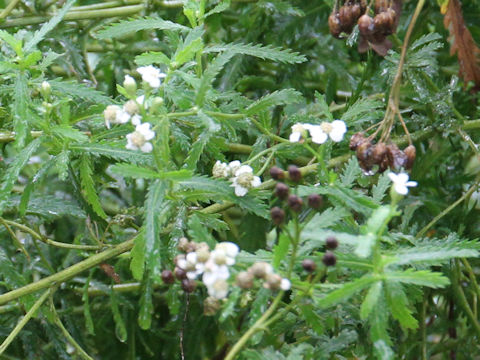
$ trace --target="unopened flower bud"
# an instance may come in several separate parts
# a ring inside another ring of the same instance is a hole
[[[252,273],[245,271],[241,271],[236,277],[236,285],[243,289],[248,289],[252,288],[253,284],[254,276]]]
[[[185,273],[187,272],[179,267],[175,267],[174,271],[175,277],[179,280],[187,279],[186,278],[187,274]]]
[[[270,174],[273,179],[276,180],[282,180],[285,178],[285,174],[283,170],[281,168],[274,166],[270,169]]]
[[[288,168],[288,172],[290,180],[294,182],[300,182],[302,178],[302,174],[300,170],[297,166],[293,165],[290,165]]]
[[[338,241],[336,237],[334,236],[330,236],[326,238],[326,247],[331,250],[335,250],[338,246]]]
[[[256,262],[250,267],[248,271],[255,277],[258,278],[265,278],[266,275],[272,273],[273,269],[271,265],[265,262]]]
[[[284,210],[278,207],[273,207],[270,212],[273,223],[278,226],[282,224],[283,223],[285,218],[285,214]]]
[[[135,79],[132,77],[128,75],[125,75],[123,86],[125,89],[128,95],[132,97],[132,98],[136,96],[137,85]]]
[[[41,85],[41,89],[40,89],[42,96],[46,99],[48,99],[51,93],[51,86],[49,82],[45,81],[43,81]]]
[[[308,272],[312,272],[315,271],[316,267],[316,263],[312,260],[310,259],[306,259],[302,261],[302,266],[304,270]]]
[[[302,209],[303,204],[303,200],[299,197],[293,194],[288,196],[288,205],[292,210],[296,212],[300,212]]]
[[[265,281],[263,285],[266,288],[272,290],[276,290],[280,289],[282,278],[280,275],[273,273],[271,273],[266,275]]]
[[[411,169],[413,166],[416,156],[416,149],[414,145],[410,145],[404,149],[404,152],[407,157],[407,161],[405,165],[406,170],[407,169]]]
[[[289,188],[286,184],[282,183],[277,183],[275,189],[275,194],[279,199],[284,200],[288,197],[289,193]]]
[[[210,253],[208,249],[209,248],[199,247],[196,251],[197,257],[197,261],[201,263],[204,263],[209,259]]]
[[[128,114],[132,116],[139,113],[139,107],[136,101],[132,100],[128,100],[124,105],[124,109]]]
[[[189,244],[189,240],[185,237],[181,237],[178,242],[177,248],[179,251],[186,252],[188,244]]]
[[[216,314],[220,308],[221,306],[220,301],[214,297],[212,296],[208,296],[204,301],[204,315],[208,316],[212,316]]]
[[[312,208],[317,210],[321,207],[323,203],[323,199],[321,195],[317,194],[312,194],[308,196],[308,205]]]
[[[322,263],[323,262],[325,266],[334,266],[336,263],[336,259],[335,255],[331,252],[327,251],[324,255],[322,259]]]
[[[188,293],[192,293],[196,288],[197,284],[196,285],[196,281],[187,279],[183,279],[181,282],[181,286],[184,291]]]
[[[172,272],[173,271],[167,270],[163,270],[161,274],[162,281],[166,284],[172,284],[175,280],[174,276]]]

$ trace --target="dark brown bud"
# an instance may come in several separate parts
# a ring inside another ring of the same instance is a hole
[[[369,141],[365,141],[358,146],[356,150],[356,155],[361,167],[365,170],[370,170],[372,166],[373,165],[371,156],[372,150],[372,145]]]
[[[407,157],[407,161],[405,167],[407,169],[411,169],[413,166],[416,156],[416,149],[414,145],[409,145],[408,147],[404,149],[404,152]]]
[[[366,141],[366,140],[363,133],[359,132],[352,135],[352,137],[350,139],[350,150],[356,150],[359,145]]]
[[[308,203],[309,207],[310,207],[317,210],[321,207],[323,203],[323,199],[321,195],[317,194],[312,194],[308,196]]]
[[[331,35],[335,37],[336,38],[338,38],[342,30],[341,23],[340,25],[340,21],[338,18],[338,14],[331,14],[328,19],[328,22]]]
[[[325,266],[334,266],[336,263],[336,259],[335,255],[331,252],[327,251],[324,255],[322,259],[322,263],[323,262]]]
[[[302,209],[303,204],[303,200],[299,197],[295,195],[289,195],[288,198],[288,205],[292,210],[296,212],[300,212]]]
[[[355,23],[355,19],[352,12],[352,6],[348,5],[344,5],[339,9],[338,18],[339,19],[342,30],[346,33],[351,33]]]
[[[373,33],[374,29],[374,23],[373,18],[368,15],[365,14],[360,17],[358,21],[359,32],[363,35],[367,37]]]
[[[270,174],[273,179],[278,180],[283,180],[285,177],[284,171],[281,168],[274,166],[270,169]]]
[[[375,164],[381,164],[387,154],[387,146],[382,142],[379,143],[373,146],[372,152],[371,157],[372,155],[372,162]]]
[[[388,9],[389,5],[388,0],[376,0],[375,3],[375,13],[379,13],[384,12]]]
[[[396,144],[390,144],[388,145],[387,146],[387,155],[390,167],[395,169],[406,168],[407,160],[407,156],[404,152],[400,150]]]
[[[309,259],[306,259],[302,261],[302,266],[304,270],[308,272],[312,272],[316,270],[316,264],[313,260]]]
[[[187,279],[186,278],[186,274],[185,270],[182,269],[178,267],[175,267],[174,271],[175,277],[179,280]]]
[[[252,272],[243,271],[239,273],[238,273],[236,277],[236,285],[243,289],[249,289],[253,287],[254,276]]]
[[[356,22],[363,13],[361,9],[361,5],[359,4],[354,4],[351,9],[352,17],[353,17],[353,21]]]
[[[289,193],[289,188],[286,184],[282,183],[277,183],[275,189],[275,194],[279,199],[284,200],[288,197]]]
[[[294,182],[300,182],[301,178],[302,180],[302,175],[301,171],[298,167],[294,165],[289,165],[288,168],[289,179]]]
[[[326,238],[326,247],[331,250],[335,250],[338,246],[338,241],[336,237],[334,236],[330,236]]]
[[[172,272],[173,271],[167,270],[163,270],[161,274],[162,281],[166,284],[172,284],[175,280],[174,276]]]
[[[285,217],[285,213],[284,210],[278,207],[273,207],[270,212],[273,223],[277,226],[281,225],[284,221]]]
[[[191,292],[195,291],[196,287],[197,286],[196,281],[188,279],[183,279],[181,282],[181,286],[184,291],[188,293],[193,293]]]

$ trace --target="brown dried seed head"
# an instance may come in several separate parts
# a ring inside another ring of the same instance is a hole
[[[324,255],[322,259],[322,261],[325,265],[326,266],[334,266],[336,263],[336,259],[335,255],[331,252],[327,251]]]
[[[372,155],[371,153],[372,161],[375,164],[379,164],[383,161],[387,154],[387,147],[384,142],[383,144],[382,142],[373,146]]]
[[[186,271],[178,267],[175,267],[174,271],[175,277],[179,280],[187,279],[186,278]]]
[[[236,276],[236,285],[243,289],[249,289],[253,287],[254,276],[252,272],[242,271]]]
[[[346,33],[350,33],[353,29],[356,19],[353,14],[351,5],[344,5],[339,9],[339,13],[338,16],[342,30]]]
[[[270,169],[270,174],[273,179],[278,180],[283,180],[285,177],[284,171],[281,168],[274,166]]]
[[[317,194],[312,194],[308,196],[308,203],[309,207],[310,207],[317,210],[322,206],[323,202],[323,198],[321,195]]]
[[[259,278],[265,278],[267,274],[271,273],[272,271],[272,266],[269,264],[265,262],[255,262],[248,270],[248,272],[252,274],[254,277]]]
[[[302,266],[304,270],[308,272],[312,272],[315,271],[316,267],[316,263],[312,260],[310,259],[306,259],[302,261]]]
[[[262,285],[266,288],[272,290],[276,290],[280,289],[282,278],[280,275],[274,273],[270,273],[269,275],[268,273],[265,279],[265,283]]]
[[[413,166],[416,156],[416,149],[414,145],[410,145],[404,149],[404,152],[407,158],[407,161],[405,167],[407,169],[411,169]]]
[[[284,200],[288,197],[289,193],[289,188],[286,184],[282,183],[277,183],[275,189],[275,194],[279,199]]]
[[[395,169],[406,168],[407,160],[407,156],[404,152],[400,150],[396,144],[390,144],[388,145],[387,146],[387,155],[390,168]]]
[[[295,195],[289,195],[288,198],[288,205],[292,210],[296,212],[300,212],[302,209],[303,204],[303,200],[299,197]]]
[[[273,207],[270,212],[273,223],[277,226],[281,225],[284,221],[285,217],[285,213],[284,210],[278,207]]]
[[[338,246],[338,241],[336,237],[334,236],[330,236],[326,238],[326,247],[331,250],[335,250]]]
[[[359,133],[355,133],[350,139],[350,142],[349,147],[350,145],[350,150],[356,150],[358,146],[362,143],[366,141],[364,134],[360,132],[357,132]]]
[[[181,282],[181,286],[184,291],[188,293],[192,293],[196,288],[197,284],[196,285],[196,281],[187,279],[183,279]]]
[[[188,247],[189,241],[186,237],[181,237],[178,242],[178,243],[177,247],[179,251],[186,252]]]
[[[363,35],[368,37],[368,36],[372,34],[374,30],[374,25],[373,18],[368,15],[365,14],[360,17],[358,21],[359,32]]]
[[[175,280],[174,276],[172,272],[172,271],[165,269],[167,270],[163,270],[161,274],[162,281],[166,284],[172,284]]]
[[[291,165],[289,166],[288,167],[288,172],[290,180],[294,182],[300,182],[302,178],[302,174],[300,169],[296,166],[295,165]]]
[[[335,37],[336,38],[338,38],[342,30],[341,23],[340,25],[340,21],[338,18],[338,14],[331,14],[328,19],[328,22],[331,35]]]

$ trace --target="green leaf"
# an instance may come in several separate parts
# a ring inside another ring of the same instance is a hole
[[[265,110],[273,106],[286,105],[300,102],[304,99],[301,93],[293,89],[283,89],[264,96],[250,105],[244,112],[248,115],[253,115]]]
[[[418,326],[418,321],[412,316],[412,312],[409,307],[409,304],[407,296],[405,293],[401,284],[390,282],[386,282],[386,296],[387,304],[393,317],[398,320],[402,327],[406,329],[416,329]]]
[[[379,178],[377,184],[375,184],[372,188],[372,196],[375,201],[380,202],[381,202],[386,194],[388,189],[390,188],[392,183],[388,176],[388,172],[386,172],[379,176]]]
[[[112,103],[112,99],[105,95],[101,92],[82,84],[80,84],[74,81],[50,80],[49,81],[53,92],[57,92],[61,94],[67,94],[73,97],[88,101],[97,104],[107,104],[107,105]]]
[[[100,199],[95,189],[95,184],[93,178],[93,171],[92,166],[90,160],[87,155],[82,155],[80,162],[79,170],[80,174],[80,180],[83,192],[84,197],[91,206],[97,215],[104,219],[108,218],[101,205]]]
[[[30,96],[28,92],[27,80],[26,76],[24,72],[17,72],[15,80],[13,104],[13,120],[15,132],[16,133],[15,140],[16,143],[19,148],[23,147],[26,139],[29,128],[28,125],[27,117],[28,100]]]
[[[84,142],[88,141],[88,136],[79,130],[67,125],[56,125],[58,126],[53,126],[51,129],[52,133],[64,139],[69,139],[78,142]]]
[[[75,2],[75,0],[69,0],[60,10],[57,14],[50,18],[50,20],[46,23],[38,30],[34,33],[33,37],[29,39],[26,43],[24,47],[25,52],[31,51],[38,43],[44,39],[46,35],[58,25],[62,20],[66,14],[68,12]]]
[[[314,306],[310,303],[306,303],[308,304],[303,304],[299,305],[299,308],[301,312],[303,317],[307,323],[318,335],[322,335],[325,331],[324,324],[323,326],[322,320],[317,314],[315,311]]]
[[[217,4],[214,8],[207,12],[204,16],[206,18],[214,14],[220,13],[226,10],[230,7],[231,1],[232,0],[223,0],[218,4]]]
[[[280,264],[283,259],[287,256],[290,243],[290,239],[289,238],[286,234],[282,232],[279,237],[278,244],[276,244],[273,250],[273,264],[272,264],[275,269],[278,269]]]
[[[318,305],[322,308],[328,307],[346,300],[352,296],[356,293],[366,288],[373,282],[380,280],[378,276],[368,275],[363,276],[363,277],[356,279],[351,282],[344,284],[339,288],[329,293],[324,297],[316,300]]]
[[[134,245],[130,253],[131,260],[130,265],[130,269],[134,278],[138,281],[141,281],[144,275],[145,265],[145,239],[144,232],[145,231],[141,230],[134,240]]]
[[[315,93],[315,97],[316,101],[315,104],[318,109],[319,114],[322,115],[328,119],[328,121],[332,121],[334,120],[333,116],[330,111],[329,106],[326,100],[326,95],[320,93],[316,91]]]
[[[221,323],[225,322],[228,318],[236,314],[236,305],[242,294],[242,289],[238,287],[234,287],[228,296],[225,303],[224,304],[221,312],[219,318],[219,322]]]
[[[213,133],[209,131],[203,131],[199,136],[192,146],[185,161],[185,165],[186,169],[192,170],[192,171],[196,169],[198,161],[199,161],[200,157],[203,153],[204,149],[211,137],[212,137]]]
[[[407,284],[412,284],[421,286],[425,286],[433,288],[442,288],[450,284],[450,280],[441,273],[437,272],[433,272],[429,270],[423,270],[417,271],[413,269],[408,269],[404,271],[389,272],[385,274],[385,280],[390,281],[399,282]]]
[[[55,164],[57,168],[59,177],[60,180],[64,181],[67,179],[68,175],[68,165],[70,161],[70,151],[64,149],[61,153],[56,156],[55,161],[56,159]]]
[[[385,360],[394,358],[394,354],[390,347],[391,341],[390,337],[388,333],[388,312],[383,294],[381,294],[378,299],[377,304],[375,310],[370,313],[369,321],[370,327],[370,334],[371,340],[374,345],[375,354],[379,360]]]
[[[149,276],[147,271],[144,276],[144,279],[142,283],[142,287],[140,301],[140,309],[138,317],[138,323],[141,329],[146,330],[150,329],[151,325],[151,319],[154,311],[153,306],[152,298],[153,292],[153,280]]]
[[[93,155],[102,156],[113,159],[127,162],[137,164],[153,165],[153,158],[151,154],[149,154],[128,150],[123,147],[119,148],[116,143],[101,143],[93,144],[87,143],[89,144],[72,144],[68,146],[70,150]]]
[[[199,51],[203,48],[203,42],[201,37],[203,34],[203,32],[196,32],[198,37],[194,39],[190,39],[190,36],[195,32],[191,32],[187,37],[186,42],[182,48],[179,48],[174,57],[174,60],[176,64],[176,68],[191,60],[195,55]]]
[[[389,222],[395,215],[399,215],[400,213],[393,210],[390,205],[384,205],[386,206],[381,206],[374,211],[371,215],[367,221],[365,228],[366,228],[366,232],[374,234],[381,236],[387,227]]]
[[[90,286],[90,282],[92,278],[94,272],[95,271],[91,270],[88,277],[87,278],[83,287],[82,299],[83,303],[83,312],[85,320],[85,326],[89,335],[95,335],[94,323],[91,314],[89,300],[89,295],[88,290]]]
[[[20,152],[16,156],[7,169],[4,173],[1,179],[0,190],[0,214],[2,213],[6,204],[7,198],[11,195],[11,191],[14,185],[17,180],[21,170],[28,162],[30,158],[38,148],[41,143],[41,139],[39,138],[31,142]]]
[[[124,177],[140,178],[151,179],[160,179],[178,181],[187,180],[192,177],[192,172],[186,169],[174,171],[164,172],[160,173],[154,170],[130,164],[116,164],[111,166],[110,169],[113,173],[120,175]]]
[[[371,286],[361,306],[360,315],[362,319],[367,319],[372,311],[374,309],[383,290],[383,284],[380,280]]]
[[[4,41],[14,50],[18,57],[22,58],[23,56],[22,41],[16,38],[5,30],[0,30],[0,39]]]
[[[98,39],[109,39],[122,37],[129,34],[144,30],[158,30],[181,31],[185,32],[190,31],[190,28],[160,18],[148,17],[138,19],[123,20],[108,26],[99,31],[96,35]]]
[[[281,62],[282,63],[292,64],[304,62],[308,60],[305,56],[287,49],[274,48],[270,45],[264,46],[257,44],[229,43],[231,44],[224,44],[209,46],[204,49],[204,53],[209,53],[222,52],[225,54],[230,54],[230,57],[237,54],[249,55],[263,59]]]
[[[135,63],[140,66],[155,64],[163,64],[169,66],[170,64],[170,60],[164,53],[160,52],[156,52],[150,51],[152,52],[147,52],[142,54],[135,57]]]
[[[359,165],[357,158],[355,156],[350,158],[346,165],[342,174],[340,177],[342,185],[348,188],[350,188],[358,177],[362,174],[362,171]]]
[[[370,256],[372,248],[374,245],[376,241],[376,236],[370,233],[359,237],[357,245],[354,252],[355,254],[356,255],[362,258],[366,258],[366,257]]]
[[[208,244],[212,248],[214,247],[216,242],[213,236],[203,224],[201,220],[201,217],[196,214],[194,214],[189,217],[188,224],[188,234],[192,240],[197,243],[204,242]]]
[[[365,98],[361,98],[348,108],[348,110],[341,116],[342,120],[346,122],[349,126],[360,124],[371,119],[373,120],[375,116],[380,111],[378,110],[383,109],[384,105],[381,101],[373,99]]]
[[[118,304],[118,297],[114,290],[110,288],[110,306],[115,324],[115,333],[119,341],[126,342],[128,335],[123,317],[122,316]]]

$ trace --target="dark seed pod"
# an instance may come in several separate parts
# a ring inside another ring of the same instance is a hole
[[[284,221],[285,217],[285,213],[284,210],[278,207],[273,207],[270,212],[273,223],[277,226],[281,225]]]
[[[334,236],[330,236],[326,238],[326,247],[331,250],[335,250],[338,246],[338,241],[336,237]]]
[[[289,166],[288,167],[288,172],[290,180],[294,182],[300,182],[302,178],[302,174],[300,169],[296,166],[295,165],[291,165]]]
[[[373,32],[374,30],[374,23],[373,18],[368,15],[365,14],[360,17],[358,21],[359,32],[363,35],[368,38]]]
[[[374,27],[375,31],[382,34],[386,34],[389,29],[388,25],[389,21],[388,20],[388,16],[386,12],[379,12],[374,18]]]
[[[289,188],[286,184],[282,183],[277,183],[275,189],[275,194],[279,199],[284,200],[288,197],[289,193]]]
[[[334,266],[336,263],[336,256],[331,252],[327,251],[324,255],[322,259],[322,263],[323,262],[325,266]]]
[[[174,276],[172,272],[172,271],[165,269],[167,270],[163,270],[161,274],[162,281],[166,284],[172,284],[175,280]]]
[[[316,270],[316,264],[313,260],[309,259],[306,259],[302,261],[302,266],[304,270],[311,273],[312,272]]]
[[[383,12],[387,10],[389,6],[388,0],[376,0],[375,3],[375,13],[377,14]]]
[[[365,141],[358,146],[356,150],[356,155],[361,167],[365,170],[368,171],[370,170],[373,164],[371,156],[372,150],[372,145],[369,141]]]
[[[312,194],[308,196],[308,206],[314,209],[318,210],[323,204],[323,198],[321,195],[317,194]]]
[[[351,9],[351,11],[354,23],[355,22],[357,22],[359,18],[363,13],[361,9],[361,5],[359,4],[354,4]]]
[[[335,38],[339,38],[340,35],[342,31],[342,27],[339,19],[338,18],[338,14],[333,14],[333,13],[329,16],[328,21],[329,27],[331,35],[335,37]]]
[[[387,154],[387,148],[385,144],[381,142],[373,146],[372,155],[371,153],[372,161],[373,163],[378,165],[382,163]]]
[[[352,31],[356,20],[353,15],[352,10],[352,6],[350,5],[343,5],[339,10],[338,17],[341,25],[342,31],[348,34]]]
[[[270,169],[270,174],[273,179],[278,180],[283,180],[285,177],[284,171],[281,168],[274,166]]]
[[[416,156],[416,149],[414,145],[409,145],[408,147],[404,149],[404,152],[407,157],[407,161],[405,165],[406,170],[407,169],[411,169],[413,166]]]
[[[174,272],[175,276],[178,280],[182,280],[186,279],[186,274],[185,270],[182,269],[178,267],[175,267]]]
[[[184,279],[183,279],[181,283],[181,286],[184,291],[188,293],[193,293],[191,292],[195,291],[197,285],[195,281],[194,280]]]
[[[288,198],[288,205],[292,210],[296,212],[300,212],[302,209],[303,204],[303,200],[299,197],[295,195],[289,195]]]
[[[387,155],[390,168],[395,169],[406,168],[407,160],[407,156],[404,152],[400,150],[396,144],[390,144],[388,145],[387,146]]]
[[[242,271],[237,274],[236,279],[236,285],[243,289],[249,289],[253,287],[254,277],[254,275],[250,272],[246,271]]]
[[[350,145],[349,143],[350,150],[356,150],[359,145],[366,141],[366,140],[363,133],[359,132],[352,135],[352,137],[350,139]]]

